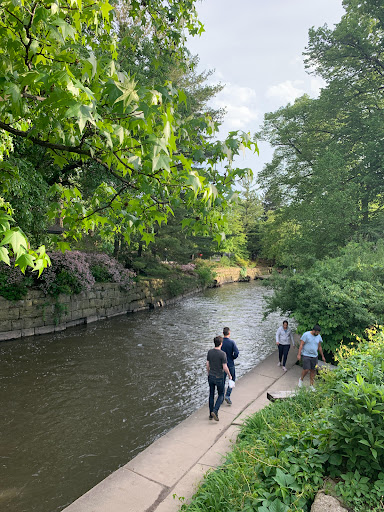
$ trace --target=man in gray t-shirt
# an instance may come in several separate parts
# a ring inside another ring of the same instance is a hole
[[[209,419],[214,419],[219,422],[218,411],[224,399],[224,372],[228,375],[229,379],[233,379],[227,365],[227,356],[221,349],[223,339],[220,335],[214,338],[215,348],[208,350],[206,366],[208,375],[208,381],[210,390],[209,399]],[[214,402],[214,397],[216,387],[218,392],[218,396],[215,405]]]

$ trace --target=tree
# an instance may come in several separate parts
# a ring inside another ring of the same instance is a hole
[[[335,353],[342,342],[346,345],[356,340],[356,336],[363,337],[366,329],[370,326],[376,324],[382,324],[384,317],[383,313],[384,309],[384,247],[382,242],[374,243],[349,243],[336,257],[323,259],[314,263],[311,268],[304,271],[282,275],[276,275],[273,284],[275,293],[268,299],[267,312],[280,311],[292,315],[298,323],[298,332],[304,332],[317,323],[321,326],[324,337],[324,347],[327,351]]]
[[[264,210],[262,200],[254,187],[252,176],[246,176],[241,181],[242,190],[239,195],[239,204],[244,230],[247,240],[247,251],[252,260],[261,254],[261,236],[260,232]]]
[[[164,223],[177,205],[197,203],[204,209],[227,202],[233,180],[246,171],[232,168],[232,158],[244,147],[251,148],[256,146],[246,134],[231,132],[224,143],[207,140],[202,134],[213,135],[217,127],[208,115],[184,119],[179,110],[180,105],[187,102],[186,94],[169,83],[153,88],[140,84],[117,64],[117,41],[113,28],[115,10],[108,1],[70,0],[54,3],[5,0],[0,4],[0,71],[0,128],[14,139],[23,140],[30,147],[43,148],[57,170],[57,177],[51,189],[52,201],[49,218],[62,218],[67,238],[79,239],[84,232],[120,232],[128,243],[133,233],[139,233],[145,244],[154,239],[154,226]],[[183,41],[187,30],[194,35],[203,29],[197,20],[193,0],[142,2],[130,0],[128,13],[133,23],[140,23],[154,32],[154,41],[176,55],[184,55]],[[28,242],[18,228],[9,229],[9,213],[2,225],[1,259],[6,260],[8,249],[18,249],[16,263],[22,268],[37,265],[40,255],[28,251]],[[220,231],[221,220],[208,212],[202,223],[194,222],[193,229]],[[84,181],[93,181],[95,185],[92,195],[84,197]],[[2,168],[17,176],[17,171],[11,159],[3,162]],[[216,163],[228,159],[225,173],[217,172]],[[65,242],[60,242],[61,249],[69,247]]]
[[[376,238],[383,224],[384,194],[384,153],[382,149],[384,137],[382,76],[384,71],[383,32],[384,8],[373,0],[358,2],[352,1],[343,2],[347,12],[333,31],[325,27],[310,30],[309,44],[306,53],[306,65],[328,82],[317,99],[311,99],[306,96],[297,99],[294,103],[267,115],[260,135],[276,147],[273,161],[266,166],[260,176],[260,181],[268,198],[277,208],[274,217],[274,223],[269,225],[269,234],[280,218],[292,223],[297,227],[289,248],[298,264],[309,265],[316,259],[333,254],[350,240],[362,236]]]

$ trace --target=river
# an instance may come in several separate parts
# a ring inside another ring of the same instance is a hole
[[[0,343],[0,510],[10,512],[58,512],[126,462],[207,402],[208,392],[205,369],[206,351],[213,347],[213,337],[221,333],[224,326],[230,326],[231,337],[237,342],[240,352],[236,369],[239,378],[275,350],[274,334],[282,320],[276,313],[262,320],[265,295],[272,293],[255,280],[250,283],[238,283],[204,291],[171,306],[119,317],[69,329],[63,332]]]

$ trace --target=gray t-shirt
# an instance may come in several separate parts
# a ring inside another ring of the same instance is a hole
[[[223,378],[224,374],[223,368],[223,364],[227,364],[227,358],[226,354],[222,350],[213,348],[209,350],[207,356],[207,360],[209,363],[210,368],[209,370],[209,374],[218,378]]]

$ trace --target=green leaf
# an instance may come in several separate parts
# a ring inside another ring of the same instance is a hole
[[[15,266],[19,266],[20,270],[24,273],[25,273],[25,271],[28,266],[33,267],[34,265],[35,257],[27,253],[23,253],[17,258],[15,262]]]
[[[337,453],[333,453],[330,457],[329,459],[329,463],[336,466],[340,466],[341,462],[342,462],[342,458],[341,454]]]
[[[152,165],[152,170],[154,171],[162,169],[167,171],[170,173],[171,169],[170,168],[171,159],[168,155],[162,154],[160,154],[153,158]]]
[[[70,251],[70,244],[68,242],[60,241],[61,242],[57,242],[57,246],[60,251],[64,254],[67,250]]]
[[[9,244],[12,248],[13,253],[18,257],[23,253],[27,251],[28,243],[25,236],[19,228],[12,228],[11,230],[7,230],[4,234],[4,236],[0,246],[5,246],[3,245]]]
[[[8,250],[4,247],[0,247],[0,261],[2,261],[8,265],[10,265],[10,261],[8,253]]]
[[[56,18],[55,21],[56,24],[60,29],[64,40],[66,40],[68,37],[75,41],[76,37],[76,30],[63,19],[59,18]]]
[[[105,20],[109,20],[109,13],[112,9],[113,11],[113,6],[110,5],[108,1],[105,1],[101,3],[101,8],[100,8],[102,15]]]

